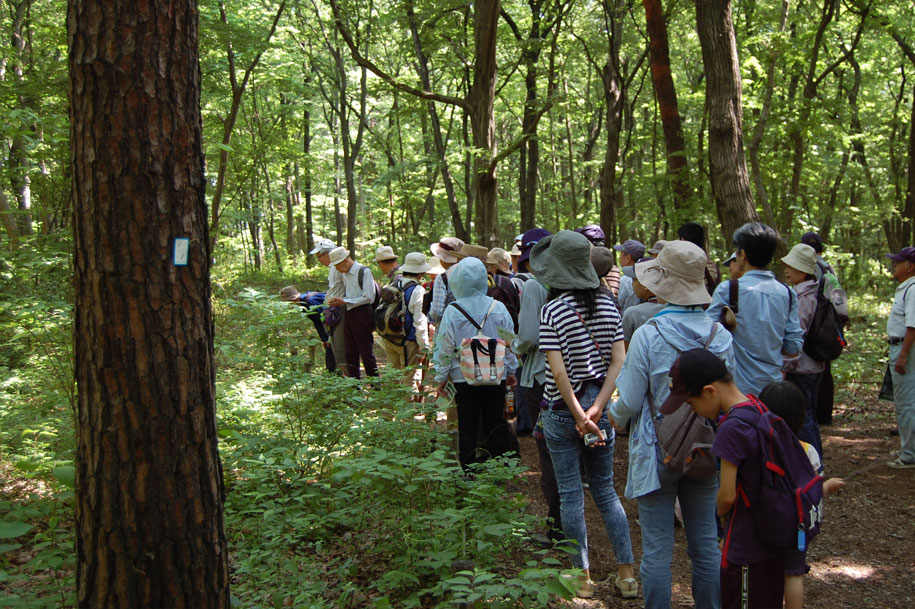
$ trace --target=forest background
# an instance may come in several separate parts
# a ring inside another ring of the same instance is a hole
[[[321,287],[325,271],[305,254],[319,236],[344,244],[365,262],[382,243],[404,255],[452,234],[488,246],[510,247],[513,236],[534,225],[556,230],[600,223],[609,241],[669,239],[684,219],[709,226],[709,253],[718,260],[730,252],[729,233],[744,220],[758,218],[777,228],[788,248],[807,230],[818,230],[854,301],[860,329],[880,328],[880,308],[893,289],[883,254],[911,243],[915,208],[915,8],[912,4],[827,0],[767,3],[545,0],[460,2],[200,1],[199,57],[216,329],[218,409],[228,485],[227,525],[244,571],[295,574],[297,603],[328,597],[321,576],[283,562],[299,552],[317,556],[343,574],[354,570],[360,534],[378,522],[355,513],[404,462],[426,452],[421,440],[411,448],[379,441],[370,455],[345,451],[348,435],[316,415],[325,398],[350,396],[349,382],[310,373],[315,337],[302,337],[301,321],[272,297],[282,284]],[[39,607],[52,592],[66,605],[73,589],[69,503],[72,499],[74,385],[72,376],[73,232],[65,2],[46,0],[4,0],[0,57],[0,294],[0,461],[7,484],[0,495],[0,586],[25,585],[14,596]],[[487,513],[491,529],[465,530],[471,513],[451,513],[426,480],[418,483],[430,511],[453,525],[431,557],[423,548],[389,549],[388,567],[371,598],[424,599],[458,593],[448,577],[452,559],[499,546],[521,525],[501,512],[498,485],[468,509]],[[880,349],[864,342],[840,373],[846,380],[873,375]],[[292,469],[301,480],[342,484],[347,492],[324,499],[286,482]],[[544,592],[554,563],[536,564],[531,581],[506,595]],[[295,530],[306,530],[335,550],[293,550]],[[320,501],[352,507],[321,519],[296,511]],[[366,431],[386,439],[388,422],[366,416]],[[366,414],[396,395],[364,398]],[[257,599],[266,592],[251,583],[238,594]],[[327,452],[352,456],[345,466],[319,455]],[[336,587],[334,601],[358,593]],[[424,464],[427,472],[448,469],[443,463]]]

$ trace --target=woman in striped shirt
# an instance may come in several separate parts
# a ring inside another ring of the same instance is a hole
[[[633,569],[634,560],[626,514],[613,486],[614,431],[608,421],[605,408],[615,388],[615,382],[624,358],[623,337],[619,314],[611,298],[598,290],[599,280],[590,261],[590,243],[581,235],[568,230],[539,241],[530,254],[530,267],[538,280],[549,286],[549,299],[542,309],[540,319],[540,350],[545,352],[547,361],[545,396],[550,408],[542,416],[545,437],[553,462],[559,489],[562,526],[566,537],[577,542],[577,549],[572,555],[573,565],[585,572],[576,587],[577,596],[587,598],[593,596],[584,513],[584,492],[579,462],[584,460],[592,498],[601,514],[618,563],[618,574],[615,584],[625,598],[637,597],[638,588]]]

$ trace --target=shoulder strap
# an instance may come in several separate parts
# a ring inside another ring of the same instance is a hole
[[[609,364],[604,356],[596,339],[590,329],[581,315],[569,302],[562,298],[557,299],[565,305],[576,314],[592,341],[601,359],[608,368],[609,370]]]
[[[363,280],[364,272],[369,267],[363,266],[362,266],[359,271],[358,276],[357,274],[358,280],[358,285],[361,291],[363,288]]]
[[[735,315],[738,313],[738,309],[739,289],[739,279],[729,279],[729,306]]]
[[[486,313],[482,322],[478,328],[482,332],[482,326],[484,326],[490,314],[494,310],[497,301],[494,299],[492,299],[491,303]]]
[[[478,331],[482,331],[482,324],[478,324],[462,307],[455,302],[453,302],[448,305],[455,307],[459,312],[463,314],[472,325],[477,328]],[[485,325],[486,318],[484,318],[483,322]],[[488,317],[489,313],[488,311],[485,317]],[[490,311],[493,309],[491,304]]]

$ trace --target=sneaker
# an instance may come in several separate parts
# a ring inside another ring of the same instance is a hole
[[[617,576],[614,584],[621,594],[622,598],[638,598],[638,582],[633,578],[622,579],[618,576]]]
[[[915,462],[909,463],[903,462],[898,456],[895,460],[886,462],[886,465],[891,468],[898,469],[904,469],[915,468]]]

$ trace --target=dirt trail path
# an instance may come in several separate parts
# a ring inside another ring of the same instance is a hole
[[[898,447],[898,437],[890,435],[894,425],[893,405],[868,396],[859,398],[853,406],[837,405],[834,425],[822,427],[827,475],[845,477],[848,485],[840,493],[827,499],[823,529],[807,555],[812,572],[805,578],[806,607],[829,609],[912,609],[915,605],[915,469],[895,470],[884,465]],[[615,561],[599,517],[590,498],[586,500],[586,514],[590,536],[592,576],[599,583],[615,573]],[[692,607],[689,560],[685,552],[686,541],[682,528],[677,528],[673,565],[673,607]],[[641,601],[625,601],[616,595],[611,581],[597,585],[595,600],[557,601],[556,607],[619,608],[641,608]],[[520,485],[539,515],[547,513],[539,488],[539,475],[529,475]],[[615,464],[616,487],[621,496],[625,485],[628,437],[617,442]],[[636,560],[641,560],[641,541],[636,502],[623,498],[623,504],[628,514]],[[521,438],[522,461],[530,470],[537,471],[535,446],[532,438]]]

